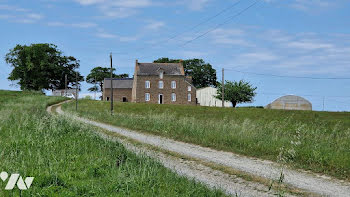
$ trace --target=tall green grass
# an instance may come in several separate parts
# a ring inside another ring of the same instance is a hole
[[[139,156],[126,150],[122,145],[101,138],[93,132],[93,128],[73,121],[64,117],[53,116],[46,114],[45,107],[50,104],[63,100],[62,98],[48,97],[39,94],[4,91],[0,91],[0,171],[11,173],[19,172],[23,177],[31,176],[36,177],[30,189],[21,192],[17,189],[10,191],[4,191],[6,183],[0,180],[0,196],[104,196],[223,196],[222,192],[215,190],[211,190],[200,184],[177,175],[164,167],[159,163],[145,156]]]
[[[103,122],[150,133],[221,150],[277,161],[282,150],[287,151],[288,163],[296,168],[300,168],[330,175],[343,179],[350,180],[350,113],[313,112],[309,111],[291,111],[256,109],[243,108],[239,109],[228,109],[204,107],[124,103],[115,104],[115,115],[111,118],[109,110],[109,103],[89,100],[81,100],[79,106],[79,115]],[[74,103],[64,105],[64,110],[75,112]]]

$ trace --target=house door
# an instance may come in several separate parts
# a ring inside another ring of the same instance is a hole
[[[123,102],[127,102],[127,98],[125,97],[123,97]]]
[[[161,94],[159,94],[159,98],[158,102],[159,104],[163,104],[163,95]]]

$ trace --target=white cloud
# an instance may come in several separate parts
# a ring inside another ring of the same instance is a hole
[[[147,29],[153,30],[157,30],[165,26],[165,23],[161,21],[150,21],[149,24],[148,24],[144,27]]]
[[[153,2],[150,0],[74,0],[84,6],[88,6],[92,5],[97,6],[103,16],[110,18],[124,18],[129,17],[136,14],[138,9],[148,7],[153,5]]]
[[[178,54],[183,58],[187,59],[198,58],[202,58],[208,54],[206,52],[196,51],[182,51]]]
[[[221,29],[217,29],[211,32],[211,36],[215,44],[235,45],[236,45],[249,47],[254,45],[251,44],[243,38],[244,36],[244,31],[240,29],[225,29],[219,28]]]
[[[14,11],[17,12],[27,12],[31,10],[23,8],[10,5],[6,5],[2,4],[1,6],[0,4],[0,10]]]
[[[301,41],[294,41],[286,43],[286,46],[289,47],[294,48],[307,50],[324,49],[329,49],[333,48],[333,45],[331,44],[318,42],[314,41],[303,40]]]
[[[291,5],[291,7],[301,10],[305,10],[314,9],[315,6],[321,8],[326,8],[331,6],[333,4],[328,1],[329,2],[327,2],[323,0],[294,0],[294,1]]]
[[[122,36],[115,34],[108,33],[103,30],[104,29],[99,29],[98,33],[96,33],[96,36],[100,38],[111,39],[116,39],[121,42],[129,42],[138,40],[140,38],[137,36]]]
[[[8,19],[13,17],[10,15],[0,15],[0,19]]]
[[[90,5],[97,4],[105,2],[105,0],[74,0],[77,2],[81,4],[82,5]]]
[[[32,13],[30,14],[28,14],[27,17],[34,20],[39,20],[43,18],[43,15]]]
[[[265,39],[266,39],[270,41],[277,42],[286,42],[292,40],[292,37],[290,35],[286,35],[286,34],[279,30],[271,29],[273,30],[268,30],[264,33],[263,33],[262,37]]]
[[[74,27],[83,28],[87,28],[96,27],[97,25],[97,24],[89,22],[84,22],[86,23],[78,23],[70,24]]]
[[[211,33],[215,35],[228,36],[240,36],[244,35],[244,31],[240,29],[226,29],[220,28],[218,29],[217,29],[211,32]]]
[[[183,4],[187,5],[188,8],[192,10],[201,10],[207,5],[210,0],[188,0],[183,2],[185,3]]]
[[[105,6],[100,6],[99,8],[105,17],[112,18],[126,18],[136,14],[137,12],[137,10],[128,8],[121,8],[117,7],[117,8]]]
[[[284,3],[288,4],[286,5],[292,8],[304,11],[308,11],[313,10],[316,8],[329,8],[334,6],[334,1],[320,0],[293,0],[289,1],[285,1]],[[265,2],[269,3],[280,2],[282,1],[274,0],[265,0]]]
[[[130,8],[134,8],[147,7],[152,5],[152,2],[149,0],[120,0],[118,1],[114,1],[110,4],[113,6],[120,7]]]
[[[0,19],[7,19],[11,22],[20,23],[30,24],[35,23],[42,19],[45,16],[38,14],[28,14],[26,15],[0,15]]]
[[[22,8],[20,7],[9,5],[0,4],[0,10],[5,10],[6,12],[6,14],[4,14],[0,15],[0,19],[7,19],[11,22],[22,23],[34,23],[44,18],[44,16],[40,14],[36,13],[31,13],[30,14],[31,10]]]
[[[113,34],[102,32],[100,32],[96,34],[97,37],[104,38],[116,38],[117,36]]]
[[[76,23],[70,24],[59,22],[50,22],[49,21],[48,26],[64,27],[68,27],[83,28],[87,28],[96,27],[97,25],[97,24],[89,22]]]
[[[328,76],[343,76],[350,75],[350,55],[350,40],[344,39],[343,34],[341,37],[334,35],[322,35],[312,32],[291,34],[276,30],[268,30],[264,32],[249,32],[249,37],[254,37],[256,46],[255,48],[250,48],[246,49],[240,54],[235,54],[232,56],[234,63],[250,71],[260,70],[256,72],[288,75],[307,76],[317,75]]]
[[[267,61],[271,61],[279,59],[279,57],[269,52],[255,52],[251,53],[248,53],[242,54],[238,57],[241,59],[253,60],[257,62]]]

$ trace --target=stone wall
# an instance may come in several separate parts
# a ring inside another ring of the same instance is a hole
[[[131,88],[129,89],[113,89],[113,100],[119,102],[123,102],[123,97],[125,97],[127,99],[126,102],[131,102],[132,100],[132,90]],[[108,89],[104,89],[103,94],[103,100],[106,101],[107,101],[107,97],[110,98],[111,93],[111,89],[107,88]]]
[[[180,76],[164,75],[164,79],[160,79],[159,76],[137,76],[136,81],[135,79],[136,84],[134,84],[136,88],[136,98],[135,102],[140,103],[151,103],[158,104],[158,98],[159,94],[163,94],[163,104],[173,104],[192,105],[196,105],[196,91],[195,87],[190,84],[186,79],[185,76]],[[145,102],[145,93],[150,93],[150,101]],[[171,101],[171,96],[172,92],[176,94],[176,102]],[[171,81],[176,81],[176,89],[171,89]],[[150,88],[148,89],[145,88],[145,81],[150,81]],[[163,89],[159,89],[158,82],[163,80]],[[191,94],[191,101],[188,101],[188,94]],[[191,91],[188,91],[188,86],[191,86]]]

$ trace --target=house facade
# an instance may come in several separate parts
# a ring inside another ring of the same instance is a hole
[[[183,65],[182,63],[139,63],[136,59],[134,77],[133,79],[123,80],[114,79],[112,84],[117,83],[113,85],[114,95],[114,100],[118,101],[142,103],[167,104],[196,105],[196,89],[192,84],[192,78],[185,75]],[[105,79],[103,95],[104,100],[109,100],[110,91],[110,79]],[[128,101],[125,101],[124,97],[126,97]],[[126,85],[125,81],[129,81]],[[132,86],[130,82],[130,81],[132,81]],[[131,99],[129,99],[131,94]]]

